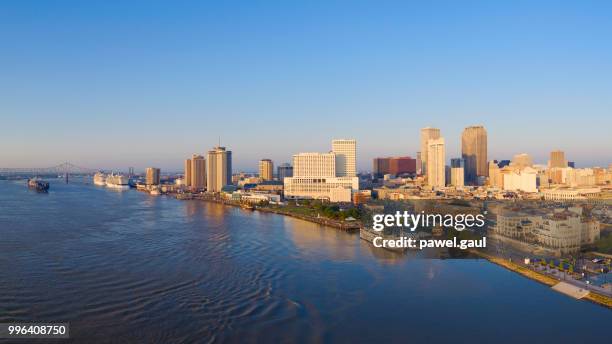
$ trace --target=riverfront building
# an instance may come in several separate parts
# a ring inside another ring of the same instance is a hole
[[[146,176],[145,181],[146,185],[159,185],[160,183],[160,170],[159,168],[149,167],[150,168],[146,168]]]
[[[191,159],[186,159],[184,163],[184,186],[189,187],[191,186],[192,172],[192,164]]]
[[[465,161],[465,179],[467,184],[472,185],[477,185],[479,177],[485,177],[488,175],[487,156],[487,132],[483,126],[471,126],[464,129],[461,140],[462,153],[462,157]]]
[[[204,157],[199,155],[193,154],[191,161],[191,179],[190,188],[194,191],[203,191],[206,187],[206,161]]]
[[[356,145],[355,140],[343,140],[333,140],[332,147],[336,150],[329,153],[301,153],[293,155],[293,177],[284,177],[284,194],[286,198],[324,199],[333,202],[351,202],[353,192],[359,191],[359,179],[355,176],[356,156]],[[338,153],[344,156],[338,159]],[[350,152],[348,147],[352,147]]]
[[[273,164],[272,160],[268,159],[261,159],[259,163],[259,176],[262,180],[267,181],[273,180],[273,170],[274,172]]]
[[[558,255],[579,252],[582,245],[591,244],[600,238],[600,225],[598,221],[584,217],[581,207],[573,207],[568,209],[540,210],[505,210],[498,214],[494,231],[496,235],[514,240],[520,246],[524,244],[531,244],[549,250]]]
[[[356,166],[356,140],[352,139],[336,139],[332,141],[332,152],[335,153],[336,165],[336,176],[341,177],[354,177],[357,175]]]
[[[231,184],[232,176],[232,158],[231,151],[227,151],[225,147],[218,146],[207,152],[206,176],[207,192],[220,192],[223,187]]]

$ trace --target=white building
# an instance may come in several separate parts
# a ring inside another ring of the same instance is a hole
[[[426,167],[428,184],[433,187],[441,188],[446,186],[445,173],[445,143],[444,138],[440,138],[436,139],[429,139],[427,146],[427,169]]]
[[[336,151],[328,153],[300,153],[293,156],[293,177],[284,177],[284,197],[291,198],[324,199],[333,202],[351,202],[352,192],[359,191],[359,179],[355,176],[356,156],[356,145],[355,140],[334,140],[332,144]],[[339,160],[337,155],[343,155]]]
[[[534,168],[527,167],[520,170],[514,170],[510,172],[503,175],[503,189],[511,191],[520,191],[525,192],[534,193],[538,192],[537,187],[537,172]]]
[[[451,178],[450,182],[452,186],[457,187],[463,187],[464,185],[464,168],[462,167],[451,167]]]
[[[600,188],[595,187],[593,188],[561,188],[541,190],[545,200],[563,201],[566,200],[584,200],[588,198],[598,196],[601,192]]]
[[[332,151],[336,156],[336,175],[339,177],[353,177],[357,175],[356,166],[356,140],[352,139],[336,139],[332,141]]]

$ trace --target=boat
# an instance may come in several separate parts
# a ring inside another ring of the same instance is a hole
[[[100,172],[98,172],[94,175],[93,179],[93,183],[96,185],[98,185],[102,186],[106,185],[106,175]]]
[[[106,186],[110,188],[121,189],[128,189],[129,187],[129,177],[118,174],[111,173],[110,175],[106,176]]]
[[[45,181],[40,180],[37,178],[31,178],[33,179],[28,179],[27,183],[28,187],[34,189],[39,192],[47,192],[49,188],[49,183]]]

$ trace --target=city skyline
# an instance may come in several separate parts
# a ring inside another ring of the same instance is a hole
[[[430,4],[410,4],[402,2],[347,4],[335,2],[300,4],[243,4],[240,11],[220,4],[186,3],[170,6],[146,2],[119,4],[40,3],[17,2],[0,4],[0,36],[6,44],[0,59],[0,114],[4,131],[0,138],[1,167],[45,167],[68,161],[92,168],[128,169],[154,165],[166,170],[180,170],[185,156],[203,154],[221,138],[222,144],[233,148],[236,170],[256,170],[260,158],[289,163],[293,151],[324,151],[331,137],[352,137],[360,142],[359,170],[367,170],[374,156],[417,156],[419,128],[430,126],[440,128],[447,144],[447,158],[460,156],[460,131],[469,125],[484,124],[489,134],[489,159],[509,159],[517,153],[528,152],[536,162],[545,162],[550,151],[560,149],[579,166],[606,165],[611,161],[612,138],[606,130],[611,126],[612,49],[607,42],[612,30],[607,14],[612,4],[508,4],[483,2],[481,7],[449,2],[440,7]]]

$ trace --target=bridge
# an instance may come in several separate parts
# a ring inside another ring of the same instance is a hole
[[[99,170],[95,169],[81,167],[65,161],[64,163],[54,166],[43,168],[0,168],[0,176],[13,177],[17,177],[21,176],[25,177],[30,176],[51,176],[49,175],[57,176],[62,175],[68,180],[68,175],[91,175]]]

